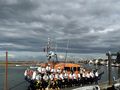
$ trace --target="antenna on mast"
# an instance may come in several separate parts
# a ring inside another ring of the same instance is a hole
[[[55,48],[51,47],[51,41],[50,38],[48,38],[47,47],[46,51],[47,51],[47,57],[48,57],[48,61],[50,61],[52,57],[56,58],[56,61],[58,61],[57,54],[56,53],[57,52],[57,44]],[[55,50],[53,51],[53,50]],[[54,51],[56,51],[54,52]]]
[[[50,38],[48,38],[47,47],[47,55],[51,47],[50,46],[50,40],[51,42]]]
[[[69,39],[67,42],[66,54],[65,57],[65,62],[67,62],[67,56],[69,44]]]
[[[57,53],[57,40],[55,43],[55,53]]]

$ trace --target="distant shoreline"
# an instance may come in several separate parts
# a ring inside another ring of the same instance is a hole
[[[25,66],[36,65],[37,63],[38,62],[30,61],[9,61],[8,64],[8,66]],[[6,64],[6,62],[4,61],[0,61],[0,66],[5,66]]]

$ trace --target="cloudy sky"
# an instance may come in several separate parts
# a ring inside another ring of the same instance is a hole
[[[69,52],[86,53],[105,53],[110,50],[110,51],[115,52],[120,50],[120,0],[0,0],[0,51],[4,51],[7,49],[10,51],[15,51],[15,52],[19,51],[36,52],[40,52],[44,49],[43,48],[47,41],[48,37],[50,37],[53,41],[57,43],[57,45],[58,49],[65,48],[66,48],[68,39],[69,41]],[[61,50],[59,51],[63,51],[65,50]]]

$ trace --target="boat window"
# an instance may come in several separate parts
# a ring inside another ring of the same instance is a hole
[[[76,71],[76,67],[73,67],[73,71]]]
[[[65,67],[64,69],[68,71],[70,71],[70,67]]]
[[[77,67],[77,70],[80,71],[80,67]]]

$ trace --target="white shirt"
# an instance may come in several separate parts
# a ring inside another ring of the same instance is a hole
[[[77,74],[73,73],[73,79],[76,79],[76,75]]]
[[[93,79],[94,75],[93,72],[90,72],[90,75]]]
[[[37,74],[39,75],[36,75],[36,80],[41,80],[41,75]]]
[[[63,80],[64,78],[62,73],[59,75],[61,77],[59,78]]]
[[[56,70],[58,71],[56,72],[61,73],[61,70],[59,69]]]
[[[25,76],[27,76],[27,70],[25,70],[24,75]]]
[[[88,72],[86,75],[87,78],[90,78],[90,74]]]
[[[51,72],[54,72],[54,69],[52,67]]]
[[[66,72],[64,75],[64,78],[68,78],[68,74]]]
[[[95,76],[98,77],[98,72],[95,72]]]
[[[55,78],[58,79],[60,79],[58,74],[55,74]]]
[[[82,77],[85,77],[85,73],[84,74],[83,72]]]
[[[37,70],[39,71],[37,72],[42,72],[42,68],[40,67],[39,66]]]
[[[80,73],[78,73],[78,78],[81,78]]]
[[[53,80],[54,79],[54,75],[52,73],[50,76],[49,74],[50,80]]]
[[[69,77],[71,80],[72,78],[72,74],[70,72]]]
[[[34,80],[36,77],[36,71],[34,71],[32,76],[32,80]]]
[[[48,66],[46,67],[46,71],[50,71],[51,68]]]
[[[58,70],[54,69],[54,73],[56,73],[56,71]]]
[[[46,71],[46,69],[44,68],[42,68],[42,73],[45,73]]]

